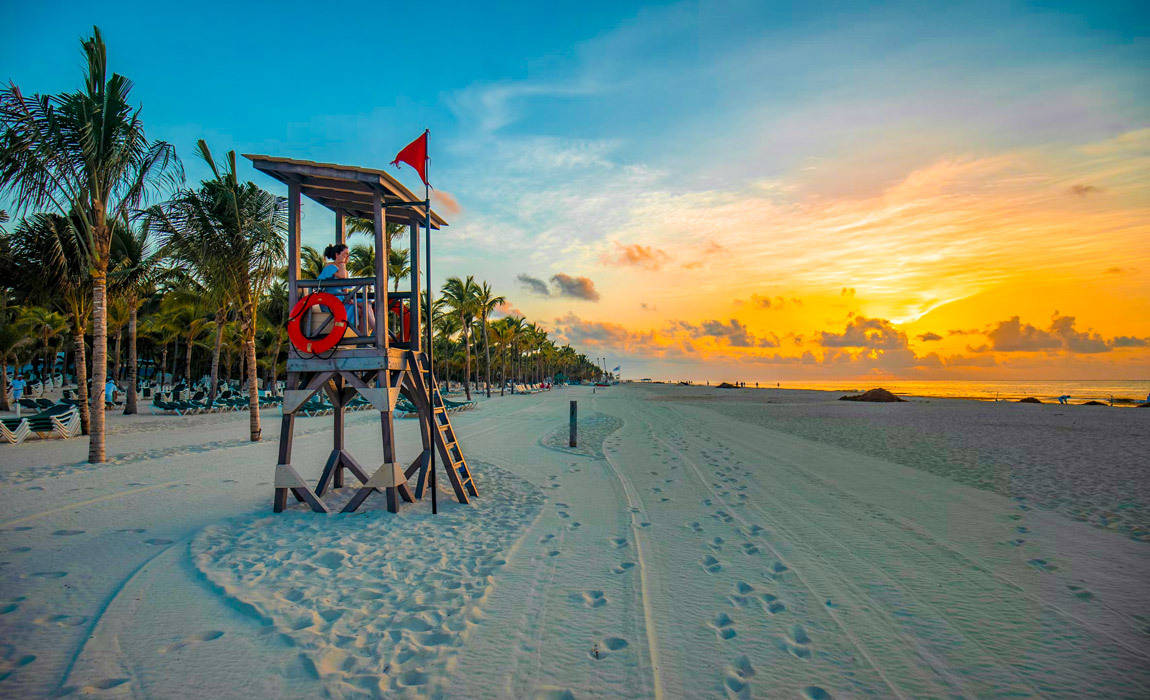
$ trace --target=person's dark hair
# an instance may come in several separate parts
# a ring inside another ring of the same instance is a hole
[[[334,244],[326,247],[324,251],[324,258],[330,260],[335,260],[336,257],[345,250],[347,250],[348,246],[344,244]]]

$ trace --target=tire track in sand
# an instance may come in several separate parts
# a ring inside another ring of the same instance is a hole
[[[644,620],[645,633],[651,667],[653,696],[658,700],[665,697],[660,672],[657,630],[650,601],[648,569],[644,558],[638,523],[635,516],[641,516],[641,521],[649,521],[644,507],[629,479],[625,476],[612,459],[605,439],[603,449],[604,459],[622,486],[629,507],[632,538],[635,543],[635,550],[640,580],[640,591]],[[626,425],[626,421],[615,416],[621,423],[619,428],[608,436],[608,439],[620,433]],[[595,404],[597,399],[591,398],[592,408],[597,410]]]

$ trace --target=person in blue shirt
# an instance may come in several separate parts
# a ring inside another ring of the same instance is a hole
[[[113,379],[109,378],[105,385],[105,399],[106,403],[114,403],[114,395],[118,388]]]
[[[350,255],[348,247],[344,244],[327,245],[323,255],[327,261],[318,278],[319,280],[334,279],[345,279],[350,277],[346,266]],[[326,290],[344,302],[348,325],[358,332],[357,313],[357,305],[353,298],[354,294],[350,289],[328,288]],[[373,332],[375,320],[372,305],[367,305],[365,310],[366,326],[366,334]]]
[[[15,378],[11,383],[11,385],[15,406],[16,416],[20,418],[21,412],[20,399],[22,398],[24,390],[27,384],[22,375],[18,373]]]

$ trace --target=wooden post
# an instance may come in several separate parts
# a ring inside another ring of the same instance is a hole
[[[569,447],[573,448],[577,446],[577,401],[573,400],[570,403]]]
[[[345,212],[341,211],[336,211],[336,240],[337,244],[346,244],[346,219]]]
[[[421,330],[421,312],[419,254],[419,224],[413,220],[410,225],[409,256],[409,263],[410,271],[409,275],[411,295],[410,306],[410,348],[412,352],[419,353],[422,345]]]
[[[386,356],[389,348],[388,329],[388,317],[387,294],[388,289],[387,256],[386,216],[383,208],[381,195],[378,190],[374,190],[372,194],[375,249],[375,271],[376,283],[374,308],[375,312],[375,329],[376,345]]]
[[[343,474],[342,451],[344,450],[345,406],[343,400],[343,389],[344,381],[342,376],[337,374],[332,380],[335,389],[332,393],[334,425],[333,430],[333,450],[341,453],[334,467],[333,480],[333,488],[340,488],[344,485]]]
[[[301,243],[300,228],[301,189],[299,183],[290,183],[288,189],[288,306],[289,310],[293,308],[298,300],[298,293],[297,284],[300,274],[300,249]]]

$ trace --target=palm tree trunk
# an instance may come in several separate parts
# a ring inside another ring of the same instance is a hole
[[[122,347],[123,329],[121,328],[117,333],[115,345],[115,350],[113,360],[113,367],[111,375],[114,378],[119,379],[121,376],[121,364],[120,360]]]
[[[259,403],[256,356],[256,309],[255,296],[251,291],[251,282],[245,278],[244,285],[246,293],[244,312],[246,317],[244,329],[246,357],[246,374],[248,382],[249,413],[250,425],[250,440],[255,443],[261,440],[262,431],[259,410]]]
[[[490,385],[491,377],[491,360],[489,343],[488,330],[486,319],[484,319],[482,328],[483,332],[483,339],[486,361],[485,375],[486,391],[486,397],[491,398],[491,389]]]
[[[6,411],[10,410],[8,399],[7,376],[7,372],[8,354],[0,355],[0,411]]]
[[[129,299],[129,309],[128,332],[129,339],[128,360],[127,394],[125,404],[124,415],[134,415],[137,411],[137,381],[138,371],[137,338],[138,303],[133,299]]]
[[[93,300],[92,311],[93,323],[92,390],[91,404],[92,412],[90,422],[91,429],[88,462],[93,463],[102,463],[106,460],[105,427],[105,413],[103,389],[107,375],[107,318],[106,271],[96,270],[93,274]]]
[[[211,370],[210,401],[214,402],[217,392],[218,385],[219,367],[225,312],[222,309],[215,314],[216,331],[212,359]]]
[[[78,405],[80,412],[82,434],[89,435],[91,431],[91,419],[87,378],[87,362],[85,348],[85,336],[83,327],[79,325],[79,321],[74,320],[74,354],[75,376],[78,394]]]
[[[466,397],[469,402],[471,400],[470,381],[471,358],[469,336],[467,331],[466,324],[464,324],[463,338],[465,351],[464,384]]]
[[[501,359],[501,376],[500,397],[504,396],[507,376],[506,375],[506,347],[502,348],[500,353]]]
[[[191,388],[192,381],[191,380],[191,371],[192,351],[194,343],[192,335],[190,333],[186,342],[186,356],[185,373],[184,378],[187,385]]]

